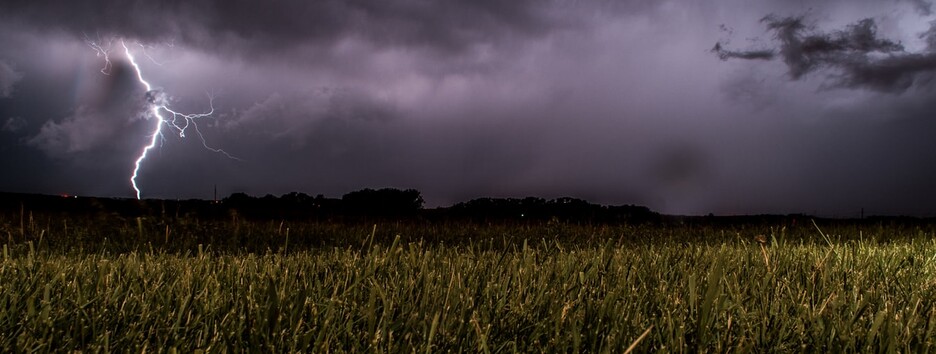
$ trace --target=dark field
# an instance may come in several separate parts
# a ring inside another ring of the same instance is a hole
[[[936,225],[930,220],[905,219],[817,220],[802,216],[727,218],[632,217],[609,222],[583,221],[565,217],[518,219],[453,217],[430,211],[405,216],[345,217],[315,214],[257,218],[221,204],[179,209],[177,204],[153,203],[132,212],[99,207],[68,210],[8,201],[0,217],[3,252],[0,264],[0,351],[168,351],[460,352],[566,352],[827,351],[926,352],[936,351]]]

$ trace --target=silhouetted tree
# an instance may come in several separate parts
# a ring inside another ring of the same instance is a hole
[[[366,189],[357,191],[346,194],[342,197],[342,204],[346,212],[355,215],[378,216],[402,216],[415,215],[418,211],[422,209],[424,202],[420,192],[414,189],[401,190],[389,188],[379,189],[380,190]]]

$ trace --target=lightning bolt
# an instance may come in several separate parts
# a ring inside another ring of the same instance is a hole
[[[154,117],[156,121],[151,132],[149,143],[143,147],[142,151],[135,161],[133,171],[130,180],[132,186],[136,193],[137,199],[141,199],[142,194],[137,181],[143,164],[150,150],[154,149],[160,141],[164,141],[164,128],[176,133],[182,138],[186,138],[186,131],[191,127],[199,138],[204,148],[232,159],[241,160],[221,149],[209,147],[197,124],[197,120],[210,117],[214,113],[213,98],[209,93],[209,111],[202,113],[181,113],[170,108],[168,95],[160,89],[156,89],[144,78],[143,73],[134,55],[125,41],[121,39],[120,44],[127,59],[135,71],[137,79],[146,89],[146,97],[148,108],[147,117]],[[97,52],[97,55],[104,58],[105,63],[100,72],[108,76],[112,67],[109,54],[112,40],[103,46],[91,40],[86,37],[88,45]],[[158,65],[145,51],[146,47],[138,43],[143,49],[143,54]]]

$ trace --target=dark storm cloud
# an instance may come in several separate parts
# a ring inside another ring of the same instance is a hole
[[[110,0],[75,1],[47,1],[13,0],[0,3],[0,17],[19,24],[44,30],[58,29],[67,33],[109,37],[126,37],[149,42],[176,40],[192,46],[204,48],[224,48],[245,47],[253,49],[253,54],[263,54],[262,49],[280,50],[299,45],[327,45],[343,38],[354,37],[384,46],[426,47],[445,52],[459,52],[477,43],[487,43],[505,39],[504,32],[530,36],[543,32],[555,25],[553,19],[536,0],[507,1],[489,0],[467,1],[368,1],[364,0],[284,1],[268,4],[250,0],[136,1]]]
[[[273,93],[265,99],[238,113],[235,118],[223,123],[224,130],[234,135],[240,135],[241,144],[252,145],[261,145],[270,140],[281,140],[290,142],[294,148],[306,145],[309,140],[321,141],[322,137],[318,135],[320,130],[327,129],[331,126],[343,127],[379,125],[388,123],[397,119],[399,115],[391,102],[382,101],[363,92],[350,89],[341,89],[325,88],[302,93],[287,94]]]
[[[0,61],[0,99],[5,98],[9,98],[13,93],[14,85],[23,78],[23,74],[16,71],[16,70],[4,61]]]
[[[909,0],[909,2],[913,4],[915,8],[918,13],[924,16],[928,16],[932,14],[932,3],[926,0]]]
[[[758,60],[772,60],[776,54],[773,50],[761,50],[739,51],[726,50],[721,43],[716,43],[712,50],[721,60],[735,59]]]
[[[100,75],[96,93],[81,101],[70,114],[60,119],[49,120],[42,124],[37,134],[27,139],[27,143],[54,157],[63,157],[70,154],[90,151],[104,144],[112,145],[114,136],[127,132],[127,128],[144,116],[147,96],[138,85],[131,68],[125,62],[115,62],[108,75]]]
[[[928,84],[932,75],[936,70],[936,47],[931,39],[928,50],[916,53],[908,52],[900,42],[878,37],[876,21],[870,17],[847,26],[844,30],[825,33],[815,31],[814,26],[807,24],[804,17],[779,17],[771,15],[761,20],[779,43],[779,47],[774,50],[737,51],[725,49],[722,43],[717,43],[712,51],[722,60],[734,59],[761,60],[781,59],[787,67],[789,76],[794,80],[824,69],[832,70],[830,87],[865,88],[881,92],[902,93],[916,84]],[[934,38],[932,29],[923,36],[927,39]]]

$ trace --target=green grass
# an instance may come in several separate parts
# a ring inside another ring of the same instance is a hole
[[[358,225],[272,222],[118,219],[103,221],[70,219],[67,234],[60,219],[19,223],[18,217],[0,220],[0,230],[11,242],[4,246],[0,269],[0,351],[205,351],[424,352],[622,352],[632,346],[635,351],[684,351],[931,352],[936,350],[936,242],[930,229],[896,225],[824,225],[822,234],[813,225],[787,228],[783,226],[578,226],[555,222],[533,225],[415,224]],[[767,264],[754,234],[768,234]]]

